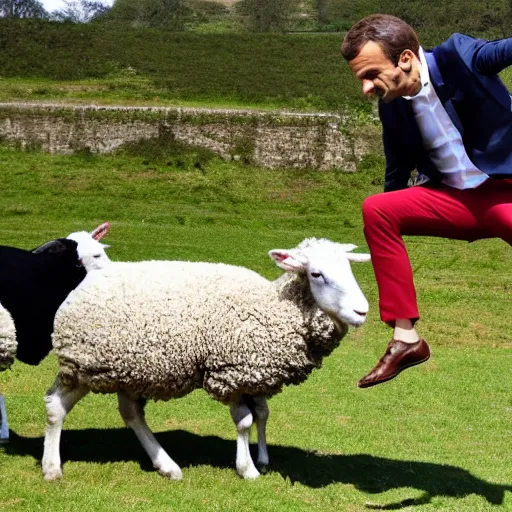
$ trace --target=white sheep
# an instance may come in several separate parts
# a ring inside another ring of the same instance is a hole
[[[246,268],[214,263],[166,262],[112,263],[102,270],[90,272],[79,287],[70,294],[57,313],[53,338],[54,349],[59,359],[59,375],[45,398],[48,421],[46,429],[42,466],[44,478],[51,481],[62,476],[59,448],[60,436],[65,416],[78,401],[89,392],[118,393],[119,410],[127,426],[132,428],[158,471],[172,479],[182,479],[182,471],[157,442],[144,420],[144,406],[147,399],[168,399],[180,397],[201,386],[215,399],[229,405],[238,432],[236,466],[238,473],[245,478],[256,478],[259,474],[249,453],[249,433],[254,417],[258,434],[258,465],[267,466],[268,460],[265,433],[268,410],[266,399],[281,391],[283,385],[301,383],[338,344],[347,331],[347,325],[360,326],[365,320],[369,306],[351,271],[350,261],[368,261],[370,255],[351,253],[355,246],[338,244],[327,240],[307,239],[294,250],[271,250],[269,255],[286,273],[273,282]]]

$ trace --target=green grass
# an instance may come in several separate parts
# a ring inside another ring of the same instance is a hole
[[[174,402],[148,404],[146,418],[160,441],[184,471],[183,482],[168,482],[153,471],[134,434],[123,427],[114,396],[88,396],[68,416],[62,439],[64,480],[53,483],[43,482],[39,465],[43,446],[45,416],[42,396],[54,378],[57,365],[52,355],[37,369],[16,362],[12,371],[0,373],[0,388],[5,394],[10,413],[11,443],[0,449],[0,509],[10,511],[136,511],[241,511],[299,511],[438,510],[459,511],[512,510],[512,458],[510,449],[512,416],[510,373],[512,317],[510,247],[496,239],[471,244],[432,238],[409,238],[407,242],[415,273],[422,314],[421,331],[433,346],[433,359],[384,385],[367,390],[356,389],[355,382],[372,367],[383,352],[391,332],[378,319],[376,286],[370,264],[354,264],[353,269],[371,305],[368,321],[361,329],[351,330],[339,349],[301,386],[288,388],[270,401],[269,441],[270,472],[252,483],[240,480],[234,471],[235,433],[227,408],[211,400],[201,390]],[[356,243],[365,251],[360,214],[361,200],[382,189],[382,158],[368,158],[358,173],[265,170],[222,161],[203,152],[173,148],[147,155],[143,145],[121,154],[99,157],[85,155],[59,156],[0,148],[0,240],[5,244],[28,248],[78,229],[91,229],[107,219],[112,222],[109,253],[114,260],[161,258],[217,261],[245,265],[272,279],[281,273],[265,254],[272,248],[292,247],[307,236],[328,237],[336,241]]]

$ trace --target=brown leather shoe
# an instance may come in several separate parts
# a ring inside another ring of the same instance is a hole
[[[405,369],[424,362],[430,358],[430,350],[426,341],[422,339],[414,343],[406,343],[402,341],[393,339],[388,345],[387,349],[384,355],[370,373],[359,380],[357,384],[359,388],[366,388],[392,379]]]

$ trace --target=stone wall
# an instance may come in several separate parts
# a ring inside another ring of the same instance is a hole
[[[183,143],[208,149],[225,158],[236,159],[243,158],[267,168],[301,168],[354,170],[356,162],[367,152],[371,142],[370,137],[361,137],[352,132],[348,122],[333,114],[309,114],[239,110],[148,107],[111,107],[8,103],[0,103],[0,139],[31,147],[35,146],[52,153],[71,153],[78,150],[88,150],[94,153],[107,153],[128,144],[165,135]]]

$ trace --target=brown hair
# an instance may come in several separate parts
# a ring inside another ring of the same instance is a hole
[[[394,65],[398,64],[399,58],[403,51],[407,49],[413,51],[415,55],[419,57],[419,42],[417,34],[411,26],[401,19],[392,15],[380,14],[376,14],[364,18],[355,24],[348,32],[345,37],[341,46],[341,54],[348,62],[357,57],[362,48],[367,42],[372,41],[376,42],[382,48],[383,52],[388,59],[392,61]]]

